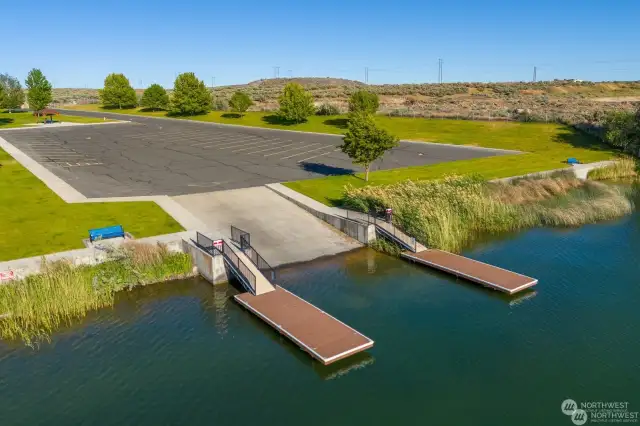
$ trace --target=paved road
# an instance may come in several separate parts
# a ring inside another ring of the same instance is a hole
[[[127,119],[131,123],[13,130],[0,132],[2,137],[48,168],[88,197],[136,196],[141,195],[175,195],[259,186],[270,183],[319,177],[325,175],[350,173],[360,170],[337,147],[342,142],[339,136],[221,125],[181,120],[173,120],[115,114],[72,111],[77,115]],[[382,160],[373,165],[372,170],[385,169],[507,154],[514,152],[445,145],[401,142],[400,146],[388,152]]]

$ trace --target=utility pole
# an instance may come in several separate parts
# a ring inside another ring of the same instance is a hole
[[[438,61],[438,83],[442,83],[443,81],[443,61],[444,60],[440,59]]]
[[[367,67],[365,67],[365,84],[368,84],[369,77],[368,79],[369,72],[369,68]]]
[[[537,66],[534,66],[533,69],[533,82],[535,83],[537,80]]]

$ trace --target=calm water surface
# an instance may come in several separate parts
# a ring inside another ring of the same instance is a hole
[[[115,308],[96,312],[85,321],[55,335],[52,342],[35,351],[15,344],[0,343],[0,425],[7,425],[299,425],[571,425],[570,419],[559,411],[563,399],[628,401],[630,410],[640,411],[640,216],[636,214],[619,221],[564,231],[539,229],[477,247],[467,255],[539,278],[537,290],[514,299],[366,249],[354,253],[281,270],[279,283],[376,340],[376,346],[369,352],[334,366],[321,366],[229,299],[236,291],[232,285],[215,286],[197,279],[152,286],[122,295]]]

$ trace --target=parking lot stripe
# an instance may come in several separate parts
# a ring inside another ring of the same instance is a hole
[[[341,150],[339,147],[338,149],[334,149],[334,150],[323,153],[306,158],[298,161],[297,163],[300,163],[311,159],[314,158],[326,155]]]
[[[234,153],[248,150],[262,147],[263,146],[271,146],[273,145],[287,143],[287,141],[283,141],[281,140],[277,142],[273,142],[265,145],[260,145],[251,147],[247,147],[232,151]]]
[[[308,153],[321,150],[326,148],[334,146],[335,145],[325,145],[325,146],[315,149],[307,151],[302,151],[304,152],[294,154],[286,157],[280,158],[280,160],[288,159],[296,156],[303,155],[307,153]]]
[[[284,148],[296,144],[294,143],[290,143],[288,144],[270,148],[262,149],[260,150],[247,153],[249,155],[259,153],[261,152],[272,151],[272,150]]]
[[[217,145],[216,147],[222,149],[227,146],[232,145],[236,145],[239,143],[247,142],[253,140],[262,141],[265,139],[258,137],[248,137],[250,138],[246,138],[236,139],[238,138],[231,139],[227,139],[228,142],[225,142]]]
[[[303,146],[292,148],[286,150],[268,154],[265,154],[264,157],[268,157],[274,155],[276,155],[292,151],[299,149],[308,147],[320,144],[318,143],[314,143],[312,144],[304,144]]]
[[[237,143],[234,145],[226,146],[218,149],[221,149],[219,150],[232,149],[238,147],[244,147],[252,145],[258,145],[263,144],[270,141],[274,141],[276,140],[269,139],[263,140],[265,139],[258,141],[254,142],[246,143],[245,142]]]

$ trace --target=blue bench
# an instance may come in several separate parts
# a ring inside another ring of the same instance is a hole
[[[90,242],[106,239],[121,237],[123,238],[125,237],[125,233],[121,225],[116,225],[107,227],[93,229],[89,230],[89,236]]]
[[[575,158],[572,157],[567,159],[567,163],[572,165],[576,164],[580,164],[580,162]]]

